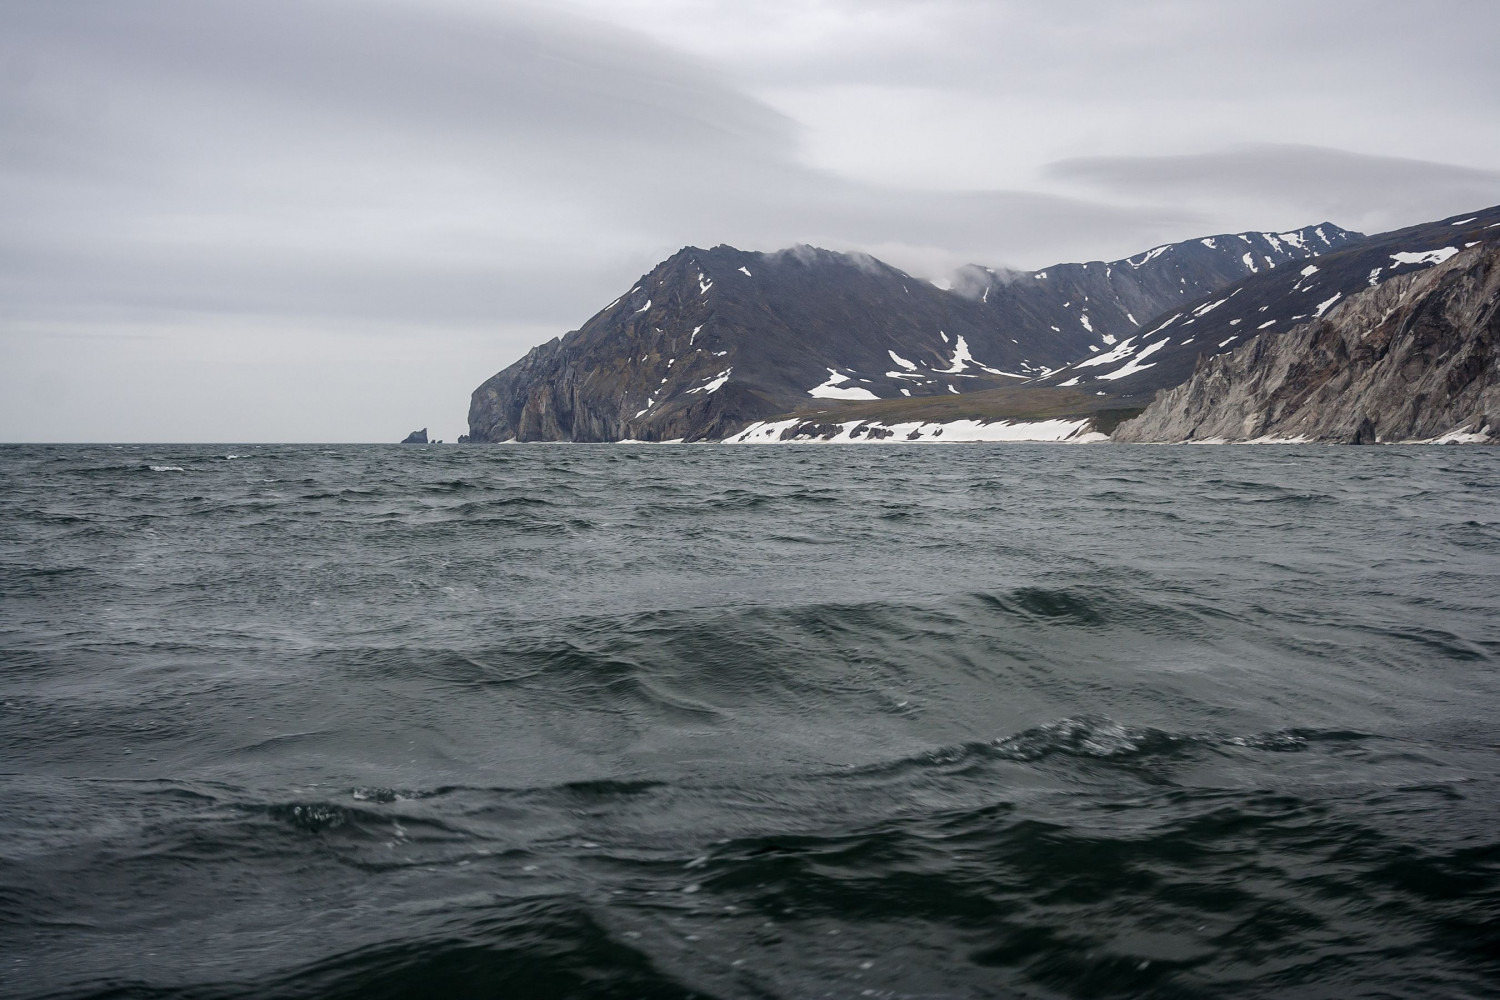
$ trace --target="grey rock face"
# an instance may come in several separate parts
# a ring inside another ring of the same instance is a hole
[[[1477,440],[1500,438],[1500,244],[1474,246],[1427,270],[1393,278],[1343,301],[1321,318],[1279,336],[1268,332],[1227,354],[1201,358],[1190,380],[1161,394],[1139,417],[1120,424],[1111,439],[1124,442],[1238,441],[1270,438],[1359,444],[1442,439]]]
[[[428,444],[427,428],[423,428],[412,432],[399,443],[403,444]]]

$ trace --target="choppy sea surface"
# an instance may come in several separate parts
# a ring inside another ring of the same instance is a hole
[[[0,449],[0,995],[11,998],[403,998],[1484,997],[1500,990],[1500,449],[931,445],[766,447],[9,446]]]

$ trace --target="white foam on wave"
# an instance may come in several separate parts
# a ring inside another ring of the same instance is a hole
[[[186,471],[182,466],[162,465],[150,465],[150,470],[154,472],[184,472]]]
[[[1058,719],[1006,738],[993,741],[991,745],[1002,755],[1021,761],[1034,761],[1056,754],[1102,758],[1130,755],[1142,750],[1156,736],[1170,738],[1165,734],[1152,730],[1127,727],[1107,718],[1087,717]]]

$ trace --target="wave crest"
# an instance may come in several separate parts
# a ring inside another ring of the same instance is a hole
[[[1003,739],[996,740],[991,745],[1000,755],[1019,761],[1033,761],[1057,754],[1086,757],[1111,758],[1169,751],[1186,741],[1185,737],[1177,736],[1158,729],[1128,727],[1102,716],[1083,716],[1056,720]]]

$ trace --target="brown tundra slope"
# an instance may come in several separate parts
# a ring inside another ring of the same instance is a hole
[[[1282,334],[1261,334],[1228,354],[1201,358],[1190,380],[1164,392],[1139,416],[1118,426],[1111,439],[1123,442],[1245,441],[1286,439],[1357,444],[1426,441],[1487,442],[1500,440],[1500,246],[1489,242],[1460,251],[1437,267],[1387,280],[1342,302],[1319,319]]]

